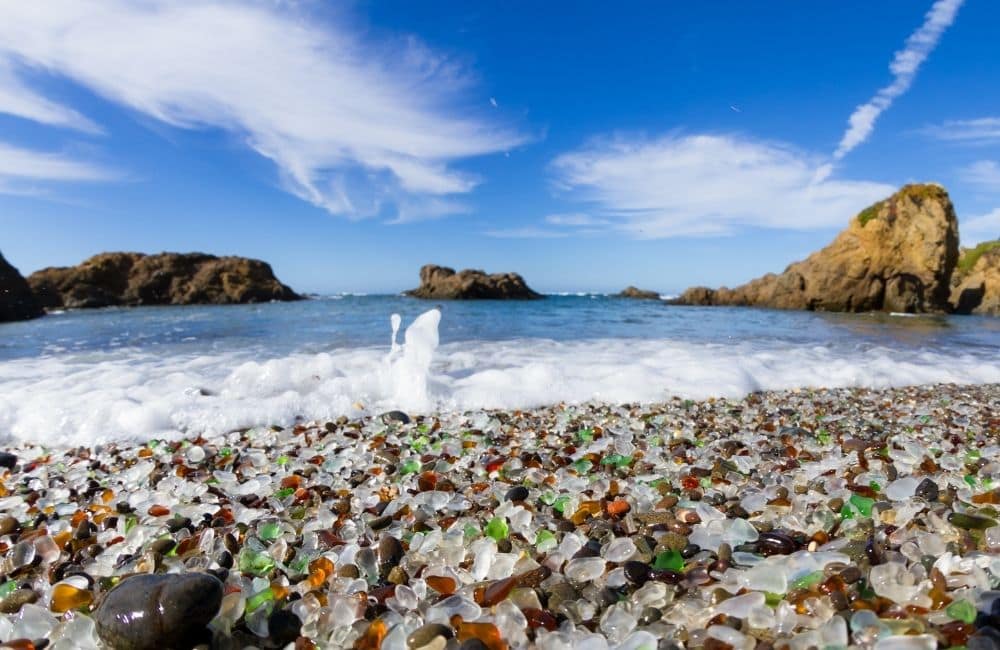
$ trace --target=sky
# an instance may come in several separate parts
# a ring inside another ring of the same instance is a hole
[[[734,285],[785,266],[827,243],[857,212],[908,182],[939,182],[949,190],[959,216],[963,246],[1000,236],[1000,45],[995,37],[1000,5],[992,0],[896,0],[872,2],[556,3],[273,0],[47,0],[43,3],[0,0],[0,251],[25,274],[47,266],[71,265],[101,251],[196,251],[264,258],[283,282],[305,292],[394,292],[415,286],[422,263],[518,272],[541,291],[616,291],[630,284],[673,294],[690,285]]]

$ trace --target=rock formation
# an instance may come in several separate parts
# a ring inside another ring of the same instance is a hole
[[[44,312],[32,292],[27,282],[21,275],[18,270],[7,262],[0,253],[0,322],[26,320],[42,316]]]
[[[483,271],[466,269],[457,273],[450,268],[429,264],[422,267],[420,271],[420,286],[405,293],[415,297],[427,299],[537,299],[543,297],[528,287],[522,277],[515,273],[507,273],[487,274]]]
[[[238,257],[219,257],[197,253],[186,254],[164,253],[153,255],[115,252],[99,254],[74,267],[46,268],[29,276],[28,282],[42,306],[48,309],[61,308],[91,308],[117,306],[256,303],[277,300],[298,300],[300,296],[276,279],[270,266],[262,261]]]
[[[962,251],[952,281],[951,302],[955,312],[962,314],[978,314],[1000,316],[1000,240],[982,243],[974,248]]]
[[[692,305],[731,305],[848,312],[883,311],[912,313],[949,311],[950,279],[958,258],[958,227],[953,207],[946,191],[936,184],[906,185],[892,196],[865,209],[826,247],[802,261],[793,263],[782,274],[768,274],[739,287],[714,290],[703,287],[688,288],[674,303]]]
[[[616,297],[638,299],[653,299],[657,300],[660,299],[660,294],[656,292],[647,290],[643,290],[633,286],[629,286],[616,295]]]

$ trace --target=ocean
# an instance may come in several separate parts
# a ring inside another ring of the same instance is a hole
[[[413,413],[482,408],[526,408],[562,402],[648,403],[673,398],[739,397],[756,390],[822,387],[883,387],[944,382],[969,383],[1000,382],[1000,318],[833,314],[747,309],[679,307],[656,301],[623,299],[597,294],[568,294],[527,302],[478,301],[437,303],[399,296],[337,295],[300,302],[237,306],[152,307],[55,313],[39,320],[0,325],[0,439],[34,441],[56,446],[161,438],[400,409]],[[392,346],[394,313],[399,315],[398,345]]]

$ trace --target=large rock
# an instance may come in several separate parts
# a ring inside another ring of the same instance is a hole
[[[506,273],[488,274],[480,270],[464,270],[457,273],[450,268],[429,264],[422,267],[420,271],[421,287],[405,292],[411,296],[428,299],[537,299],[543,297],[528,287],[522,277],[515,273]]]
[[[1000,316],[1000,240],[985,242],[971,249],[963,250],[952,280],[951,302],[956,313]]]
[[[644,290],[638,288],[630,285],[616,295],[616,297],[638,299],[645,299],[656,300],[660,299],[660,294],[654,291]]]
[[[782,274],[769,274],[733,289],[696,287],[687,290],[674,302],[678,304],[753,306],[777,308],[852,312],[883,311],[912,313],[949,311],[950,279],[958,257],[958,227],[953,207],[946,191],[936,184],[906,185],[894,195],[865,209],[826,247],[802,261],[793,263]]]
[[[46,268],[29,276],[28,282],[44,308],[89,308],[117,306],[208,304],[234,304],[297,300],[301,297],[276,279],[270,266],[262,261],[238,257],[219,257],[198,253],[187,254],[167,253],[148,255],[137,253],[104,253],[95,256],[74,267]]]
[[[147,650],[186,649],[211,641],[211,633],[206,627],[219,611],[224,593],[223,584],[214,576],[201,573],[149,574],[131,576],[124,579],[105,596],[93,614],[99,636],[108,646],[117,650]]]
[[[0,322],[26,320],[42,316],[44,312],[33,294],[29,285],[16,268],[9,264],[0,253]]]

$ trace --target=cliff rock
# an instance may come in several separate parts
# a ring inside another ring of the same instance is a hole
[[[765,275],[739,287],[714,290],[703,287],[688,288],[674,303],[693,305],[731,305],[850,312],[881,311],[913,313],[950,311],[950,279],[958,258],[958,228],[954,209],[946,191],[936,184],[906,185],[890,197],[871,206],[857,215],[832,243],[802,261],[793,263],[782,273]]]
[[[44,312],[32,292],[28,284],[16,268],[7,262],[0,253],[0,322],[27,320],[42,316]]]
[[[487,274],[483,271],[466,269],[457,273],[450,268],[429,264],[422,267],[420,271],[420,286],[405,293],[415,297],[427,299],[456,299],[460,300],[481,299],[537,299],[543,297],[529,288],[522,277],[516,273],[505,273]]]
[[[74,267],[50,267],[29,275],[28,282],[44,308],[91,308],[115,306],[211,304],[233,304],[296,300],[301,297],[276,279],[270,266],[262,261],[238,257],[219,257],[198,253],[185,254],[165,253],[153,255],[114,252],[99,254]]]
[[[982,243],[972,249],[962,251],[952,282],[951,302],[956,313],[965,314],[978,314],[1000,316],[1000,240]]]

